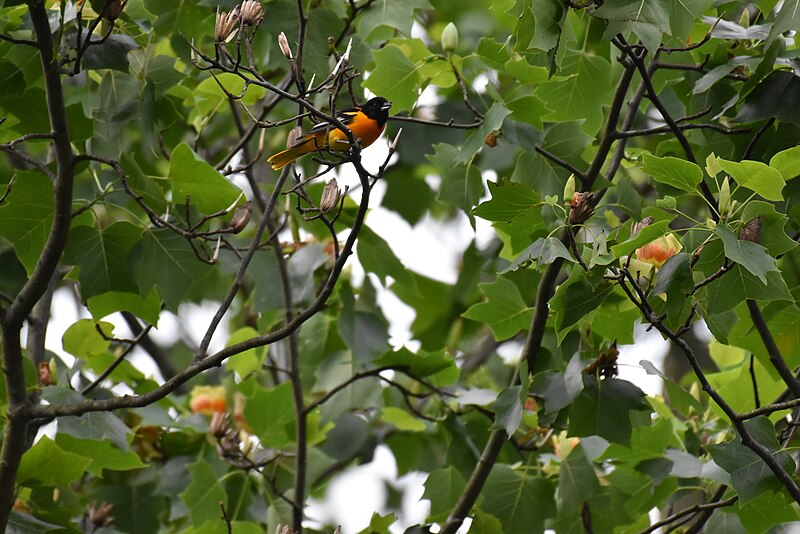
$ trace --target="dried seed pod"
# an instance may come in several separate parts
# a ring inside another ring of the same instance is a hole
[[[238,29],[236,26],[240,17],[240,6],[236,6],[232,11],[228,13],[218,10],[215,23],[215,42],[218,43],[228,42],[235,36]]]
[[[758,241],[762,224],[762,216],[756,216],[748,221],[743,227],[740,232],[739,239],[747,241],[756,242]]]
[[[593,213],[593,207],[592,202],[593,194],[590,192],[575,192],[569,205],[571,209],[569,215],[569,225],[579,225],[585,222]]]
[[[248,224],[252,214],[252,201],[248,201],[237,208],[229,226],[233,232],[237,234],[241,232]]]
[[[249,26],[258,26],[263,19],[264,13],[262,5],[256,0],[245,0],[241,5],[241,18],[244,25]]]
[[[654,222],[654,218],[651,216],[649,216],[633,224],[631,227],[630,235],[634,236],[640,232],[643,229],[649,226]]]
[[[324,214],[334,209],[338,204],[341,197],[341,191],[338,186],[336,179],[332,178],[324,187],[320,203],[320,209]]]

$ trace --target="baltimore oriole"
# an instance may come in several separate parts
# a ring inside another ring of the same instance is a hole
[[[268,160],[274,170],[280,169],[307,153],[324,150],[345,151],[351,148],[346,133],[327,122],[323,122],[313,127],[291,147],[271,156]],[[365,148],[372,144],[383,132],[389,116],[388,111],[393,104],[382,97],[375,97],[362,105],[349,109],[337,111],[336,116],[353,134],[354,138],[361,140],[361,147]]]

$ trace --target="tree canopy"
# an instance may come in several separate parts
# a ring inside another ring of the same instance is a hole
[[[408,526],[394,497],[362,532],[468,532],[481,533],[591,532],[641,533],[681,527],[687,532],[762,532],[800,520],[795,429],[800,398],[800,279],[798,189],[800,170],[799,0],[313,0],[162,2],[154,0],[0,0],[0,333],[3,364],[0,472],[0,525],[10,532],[333,532],[336,526],[308,517],[309,498],[322,498],[335,475],[372,459],[379,445],[392,451],[399,475],[422,471],[430,513],[423,524]],[[413,226],[462,219],[491,226],[492,239],[465,247],[452,284],[414,271],[398,258],[394,237],[369,221],[379,205]],[[619,346],[632,344],[638,323],[670,342],[671,353],[662,369],[643,354],[639,366],[663,382],[663,395],[646,395],[637,384],[619,377]],[[393,103],[384,137],[374,143],[346,111],[376,95]],[[391,309],[377,302],[387,291],[414,311],[409,344],[390,344]],[[53,295],[67,295],[81,313],[63,335],[60,355],[47,350],[46,335],[58,318]],[[266,161],[320,123],[320,148],[277,171]],[[153,335],[178,319],[170,340]],[[188,318],[192,303],[212,311]],[[343,188],[341,170],[356,177]],[[352,276],[354,262],[369,275]]]

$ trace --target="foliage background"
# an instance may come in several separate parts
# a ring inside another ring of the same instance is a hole
[[[793,200],[799,168],[798,0],[748,2],[703,0],[611,0],[583,3],[556,0],[270,1],[260,24],[244,25],[225,47],[215,42],[216,10],[231,11],[236,3],[129,1],[116,19],[117,1],[59,2],[5,0],[0,7],[0,284],[5,432],[0,467],[0,522],[12,531],[271,532],[286,524],[297,530],[330,532],[335,526],[303,524],[308,498],[322,496],[333,475],[371,459],[381,443],[393,451],[399,474],[424,471],[431,515],[408,532],[454,532],[470,517],[470,532],[650,532],[653,507],[673,526],[685,523],[687,531],[763,532],[798,520],[794,412],[799,399],[797,207]],[[396,140],[384,164],[364,167],[358,147],[339,160],[328,154],[303,159],[293,171],[271,172],[262,157],[282,149],[292,124],[308,126],[365,97],[368,90],[394,102],[387,139]],[[375,183],[386,184],[381,204],[412,225],[461,217],[491,222],[495,239],[466,247],[453,284],[411,271],[396,258],[392,237],[371,230],[368,212]],[[631,343],[637,321],[671,340],[677,370],[641,366],[664,379],[664,396],[646,397],[636,384],[616,377],[615,346]],[[63,336],[64,360],[44,350],[53,292],[67,286],[90,315],[73,323]],[[357,177],[338,215],[311,218],[330,170],[319,158],[354,169]],[[407,348],[390,348],[386,312],[375,302],[379,288],[387,289],[416,312]],[[190,302],[214,306],[214,320],[181,325],[186,334],[167,344],[154,343],[150,331]],[[673,233],[683,249],[649,275],[629,260],[640,246]],[[158,366],[161,379],[145,373],[127,358],[137,346]],[[197,406],[223,396],[228,427]],[[365,532],[385,532],[397,517],[376,513]],[[250,225],[234,233],[233,218],[252,202]],[[355,285],[345,262],[357,259],[369,276]],[[702,319],[714,336],[710,344],[698,339],[693,325]],[[223,347],[208,349],[221,322],[230,334]],[[131,334],[123,338],[108,317],[119,312]],[[458,29],[456,42],[440,38],[449,21]],[[56,431],[35,439],[40,426],[54,421]],[[497,356],[517,347],[519,364]],[[293,56],[288,60],[278,43],[282,31]],[[631,225],[649,216],[653,223],[636,233]],[[348,47],[348,63],[335,67]]]

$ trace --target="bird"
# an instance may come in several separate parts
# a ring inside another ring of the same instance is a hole
[[[373,97],[364,104],[336,112],[336,118],[344,124],[352,132],[354,139],[360,139],[361,147],[365,148],[372,144],[383,132],[389,117],[388,111],[393,104],[383,97]],[[337,128],[328,122],[324,122],[315,125],[291,147],[273,155],[266,160],[271,164],[273,170],[279,170],[305,154],[321,150],[344,151],[350,149],[350,143],[345,132]]]

